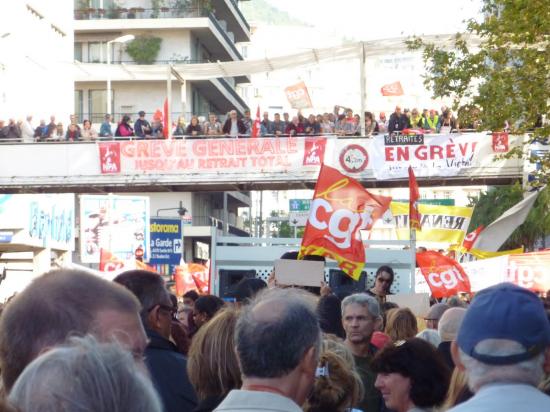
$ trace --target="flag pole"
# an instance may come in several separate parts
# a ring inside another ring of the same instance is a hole
[[[411,293],[415,293],[415,280],[416,258],[416,229],[409,224],[410,230],[410,239],[411,261],[411,269],[409,283],[410,281],[410,289]]]

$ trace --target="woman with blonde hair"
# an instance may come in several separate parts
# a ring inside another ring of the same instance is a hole
[[[190,381],[194,388],[200,403],[194,412],[209,412],[214,410],[232,389],[240,388],[242,383],[240,369],[234,347],[234,336],[238,313],[233,309],[227,308],[221,310],[208,322],[202,326],[193,338],[188,355],[187,371]]]
[[[446,411],[459,404],[464,402],[469,399],[473,396],[472,392],[468,388],[466,375],[464,371],[459,370],[458,368],[454,368],[445,400],[439,411],[442,412]]]
[[[323,412],[327,411],[336,412],[344,412],[348,410],[361,399],[363,390],[360,377],[348,363],[344,358],[333,352],[327,351],[320,355],[316,378],[313,389],[310,396],[303,407],[304,412]]]
[[[395,309],[388,310],[385,332],[391,339],[394,343],[403,340],[415,337],[418,332],[418,327],[416,317],[409,308],[399,308]]]

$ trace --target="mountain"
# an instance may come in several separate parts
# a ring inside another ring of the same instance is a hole
[[[263,24],[279,26],[310,26],[310,25],[298,19],[293,17],[288,13],[278,9],[265,0],[251,0],[247,1],[239,1],[239,7],[248,22],[263,23]]]

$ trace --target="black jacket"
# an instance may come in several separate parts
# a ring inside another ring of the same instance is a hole
[[[187,373],[187,359],[177,351],[175,345],[154,331],[147,329],[145,330],[150,341],[145,351],[145,361],[156,389],[160,396],[163,403],[165,412],[179,412],[192,411],[197,405],[197,399],[194,391],[189,381]]]
[[[247,133],[247,129],[244,123],[241,119],[237,119],[237,126],[239,135],[243,135]],[[231,131],[231,120],[229,117],[225,122],[223,126],[222,130],[224,134],[229,134]]]
[[[391,133],[395,131],[401,131],[405,129],[406,128],[410,127],[408,117],[404,114],[399,115],[399,117],[395,112],[391,114],[388,125],[388,132]]]

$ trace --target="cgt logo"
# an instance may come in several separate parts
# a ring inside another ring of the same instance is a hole
[[[432,284],[435,288],[444,288],[449,290],[457,288],[458,285],[466,281],[460,272],[454,267],[452,267],[447,270],[440,272],[433,272],[429,273],[427,278],[428,282]]]
[[[340,209],[334,210],[332,204],[326,200],[321,198],[316,198],[311,205],[311,211],[308,223],[318,230],[329,232],[323,236],[335,246],[341,249],[346,249],[350,248],[352,240],[352,235],[355,234],[356,239],[360,239],[360,234],[359,230],[366,229],[372,222],[371,215],[373,208],[368,206],[360,213],[347,209]]]

